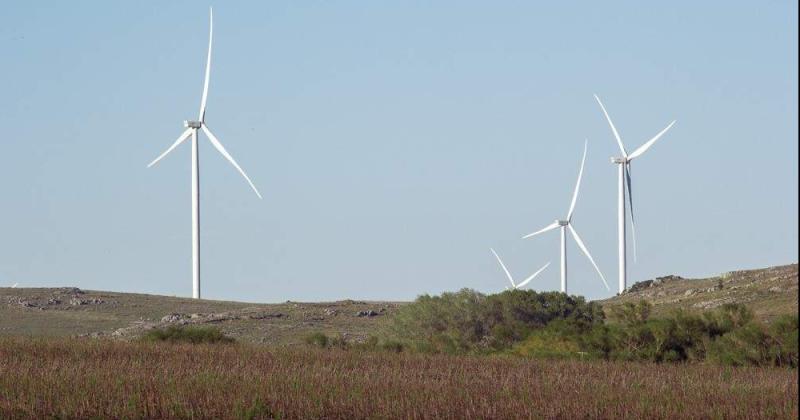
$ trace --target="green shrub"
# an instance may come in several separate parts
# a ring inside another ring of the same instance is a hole
[[[618,345],[617,343],[621,334],[621,328],[615,325],[597,325],[590,330],[578,335],[577,340],[581,350],[587,353],[594,358],[611,359]]]
[[[388,340],[407,342],[414,348],[435,352],[450,352],[466,351],[488,334],[485,312],[486,306],[486,297],[478,292],[467,289],[454,293],[444,293],[440,296],[422,295],[413,303],[402,307],[393,318],[388,333]]]
[[[762,366],[768,364],[769,358],[768,351],[769,343],[769,336],[762,325],[755,323],[751,323],[731,331],[715,340],[711,346],[709,353],[709,359],[722,364],[737,366],[752,365]]]
[[[743,305],[735,304],[724,305],[716,310],[697,315],[679,311],[669,316],[657,319],[650,319],[651,308],[649,303],[642,301],[636,304],[630,302],[612,311],[617,324],[595,326],[589,331],[578,335],[576,339],[582,350],[593,356],[607,359],[663,362],[702,361],[707,359],[719,363],[731,365],[758,365],[797,366],[797,317],[783,317],[768,328],[754,320],[753,312]]]
[[[154,329],[149,331],[142,336],[142,340],[154,342],[162,341],[178,343],[178,342],[198,344],[199,343],[234,343],[234,339],[225,335],[218,329],[214,327],[208,327],[190,326],[186,327],[170,326],[163,329]]]
[[[324,333],[318,332],[314,332],[305,337],[305,342],[310,345],[319,347],[324,348],[328,347],[329,342],[329,338]]]
[[[796,368],[798,364],[798,315],[788,315],[780,318],[768,326],[752,321],[740,327],[734,329],[715,340],[709,352],[709,359],[718,363],[736,366],[750,365],[763,366],[779,366]]]
[[[740,304],[728,304],[700,314],[678,311],[662,318],[651,318],[652,306],[648,301],[628,302],[612,310],[612,315],[617,322],[606,324],[601,306],[578,297],[554,292],[539,293],[528,290],[513,290],[486,296],[469,288],[458,292],[432,296],[424,295],[398,311],[379,347],[384,350],[458,354],[470,353],[477,354],[495,353],[548,358],[600,358],[610,360],[646,361],[660,363],[709,361],[730,365],[785,366],[796,367],[798,363],[798,315],[780,318],[768,326],[756,321],[751,310]]]
[[[707,333],[712,337],[716,337],[721,336],[733,330],[744,326],[754,320],[754,314],[745,305],[739,304],[725,304],[716,310],[705,312],[703,315],[706,326]]]
[[[632,325],[645,323],[649,318],[652,308],[652,304],[645,300],[640,300],[638,303],[626,302],[622,305],[618,306],[612,308],[612,315],[619,321],[628,325]]]
[[[770,356],[775,366],[789,366],[794,368],[798,368],[798,314],[783,316],[775,320],[769,327],[769,333],[773,340],[773,344],[770,348]]]
[[[547,327],[533,331],[527,338],[513,346],[509,351],[510,354],[536,358],[561,359],[578,357],[584,354],[575,338],[559,329]]]
[[[404,342],[407,347],[420,351],[456,354],[463,353],[484,353],[507,349],[526,338],[534,331],[544,327],[555,320],[570,324],[573,329],[583,331],[603,322],[603,308],[595,303],[587,303],[584,298],[553,292],[538,293],[530,290],[513,290],[487,296],[471,289],[463,289],[455,293],[444,293],[439,296],[421,295],[415,302],[400,309],[389,326],[388,339]]]

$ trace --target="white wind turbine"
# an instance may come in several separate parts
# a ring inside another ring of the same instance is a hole
[[[492,247],[490,249],[492,253],[493,253],[506,275],[510,282],[512,286],[510,289],[520,289],[526,285],[532,280],[536,277],[550,265],[550,262],[547,263],[542,267],[530,276],[518,284],[515,283],[512,276],[509,271],[504,264],[499,256]],[[510,288],[506,287],[506,291]]]
[[[148,168],[154,165],[191,136],[191,165],[192,251],[193,298],[200,299],[200,243],[199,232],[200,228],[199,199],[199,163],[198,130],[202,130],[219,153],[232,164],[245,179],[259,198],[262,198],[254,184],[207,126],[205,122],[205,117],[210,74],[211,52],[213,29],[213,12],[210,8],[210,23],[208,53],[200,110],[197,121],[183,121],[186,129],[170,147],[148,165]]]
[[[569,230],[572,236],[579,247],[587,257],[599,275],[605,286],[609,291],[610,289],[602,273],[593,259],[584,243],[572,225],[572,219],[577,199],[585,162],[587,151],[588,139],[584,146],[584,151],[578,178],[566,219],[562,220],[557,220],[545,227],[537,231],[523,237],[523,240],[557,228],[561,230],[560,235],[561,239],[560,244],[561,265],[560,269],[561,279],[561,292],[567,293],[567,265],[566,242],[566,230]]]
[[[631,179],[631,161],[645,152],[664,134],[676,123],[675,119],[665,128],[630,154],[626,152],[624,145],[616,129],[599,97],[594,95],[604,114],[610,126],[622,154],[622,157],[612,157],[611,162],[618,165],[618,242],[619,294],[623,293],[626,289],[627,285],[626,254],[626,238],[625,195],[627,190],[631,221],[634,255],[634,261],[636,261],[636,241]]]

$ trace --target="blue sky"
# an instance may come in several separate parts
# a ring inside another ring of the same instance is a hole
[[[488,249],[494,246],[517,277],[525,276],[549,260],[554,264],[530,285],[537,290],[558,290],[558,232],[523,241],[520,237],[566,214],[585,138],[590,150],[574,223],[612,286],[616,277],[616,167],[608,160],[618,149],[593,95],[599,93],[630,151],[677,118],[674,128],[633,165],[639,260],[628,272],[632,282],[669,274],[696,277],[798,261],[797,2],[552,2],[250,2],[214,3],[215,43],[207,122],[265,195],[260,202],[242,178],[204,141],[202,148],[203,293],[206,298],[257,301],[360,299],[409,300],[420,294],[470,287],[486,292],[501,290],[507,283]],[[87,2],[15,2],[0,13],[0,125],[3,133],[0,160],[0,283],[31,287],[69,285],[93,289],[191,296],[189,146],[182,146],[151,170],[144,167],[182,131],[182,120],[195,117],[200,100],[210,4],[194,2]],[[586,259],[570,243],[570,292],[593,298],[609,296]]]

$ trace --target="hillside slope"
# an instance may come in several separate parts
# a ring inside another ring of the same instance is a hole
[[[279,304],[258,304],[204,300],[152,295],[83,290],[69,287],[65,288],[0,288],[0,335],[73,336],[110,337],[124,339],[134,338],[150,328],[172,325],[196,325],[213,324],[229,335],[247,342],[274,344],[299,344],[309,333],[321,331],[332,335],[343,336],[351,341],[359,341],[378,328],[384,319],[397,308],[398,303],[382,302],[344,301],[321,303],[288,302]]]
[[[785,314],[798,313],[798,264],[791,264],[761,269],[733,271],[712,277],[699,279],[687,279],[677,276],[667,276],[636,283],[624,293],[609,299],[599,301],[609,314],[613,307],[628,302],[637,302],[643,299],[653,304],[653,316],[665,315],[677,309],[692,311],[700,311],[714,308],[727,303],[737,303],[744,304],[754,311],[756,317],[768,322],[778,316]]]
[[[63,336],[83,336],[131,339],[152,328],[174,325],[215,325],[227,334],[246,342],[283,345],[301,343],[309,333],[318,332],[344,337],[347,341],[360,341],[379,330],[403,302],[381,302],[345,301],[321,303],[288,302],[279,304],[260,304],[192,299],[152,295],[83,290],[68,287],[63,288],[0,288],[0,335]],[[615,306],[644,299],[653,303],[653,316],[665,315],[679,308],[691,311],[710,309],[729,303],[743,303],[750,307],[759,319],[768,321],[780,315],[798,312],[798,264],[763,269],[735,271],[704,279],[686,279],[676,276],[667,276],[634,284],[626,293],[600,302],[609,314]]]

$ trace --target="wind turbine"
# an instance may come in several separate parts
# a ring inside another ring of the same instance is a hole
[[[515,283],[512,276],[509,271],[504,264],[499,256],[492,247],[490,249],[492,253],[493,253],[506,275],[512,285],[511,289],[520,289],[523,287],[536,277],[550,265],[550,262],[547,263],[537,271],[533,274],[518,284]],[[506,287],[506,291],[510,288]]]
[[[584,144],[584,151],[578,178],[566,219],[560,220],[558,219],[549,225],[533,233],[524,236],[523,240],[560,227],[560,246],[561,264],[560,268],[561,278],[561,292],[567,293],[567,264],[566,241],[566,231],[569,231],[577,244],[589,260],[599,275],[608,291],[610,289],[602,273],[593,259],[584,243],[572,225],[572,219],[579,191],[587,152],[588,140]]]
[[[213,12],[210,8],[210,22],[208,52],[203,89],[199,115],[197,121],[183,121],[186,129],[170,147],[148,165],[149,169],[187,139],[191,137],[191,188],[192,230],[192,264],[193,298],[200,299],[200,240],[199,236],[200,224],[199,197],[199,163],[198,130],[202,130],[216,150],[236,168],[249,184],[257,196],[261,198],[260,193],[241,167],[237,163],[207,126],[205,119],[210,73],[212,38],[213,32]]]
[[[634,261],[636,261],[636,244],[635,225],[632,196],[631,161],[644,153],[648,149],[676,123],[675,119],[665,128],[630,154],[627,153],[620,136],[599,97],[595,94],[594,96],[601,108],[610,126],[622,154],[622,157],[611,157],[611,162],[618,165],[618,255],[619,277],[619,294],[623,293],[627,285],[626,258],[626,236],[625,197],[627,189],[632,231],[634,254]]]

